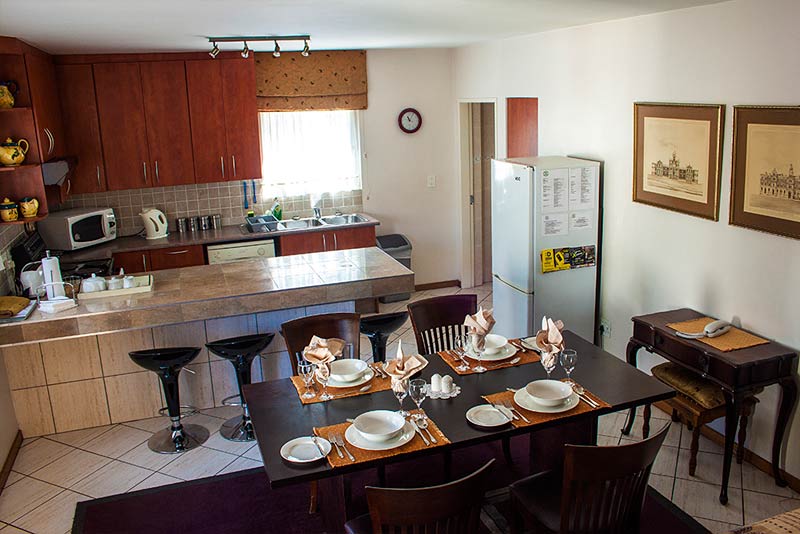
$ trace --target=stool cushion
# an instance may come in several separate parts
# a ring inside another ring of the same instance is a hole
[[[390,334],[402,326],[408,318],[408,312],[397,312],[361,317],[360,322],[360,332],[366,335],[378,333]]]
[[[561,502],[563,475],[560,470],[552,470],[538,473],[512,483],[509,488],[514,505],[525,509],[528,515],[535,518],[543,526],[553,532],[559,532],[561,524]]]
[[[725,405],[725,398],[721,387],[709,380],[705,379],[698,374],[670,362],[655,366],[652,370],[652,374],[661,381],[670,386],[680,393],[688,397],[701,406],[707,409],[712,409]]]

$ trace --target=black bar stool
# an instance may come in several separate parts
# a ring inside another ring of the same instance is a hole
[[[157,373],[161,381],[167,405],[167,409],[171,422],[171,427],[155,433],[148,441],[148,447],[155,452],[162,453],[179,453],[198,447],[208,439],[209,431],[203,426],[192,424],[181,425],[181,409],[179,395],[178,376],[182,368],[197,357],[201,349],[193,347],[174,347],[129,352],[130,358],[138,365],[150,371]]]
[[[247,405],[242,394],[243,386],[251,383],[252,374],[251,369],[253,360],[269,345],[274,338],[274,334],[270,333],[235,337],[216,341],[206,344],[209,350],[220,357],[231,361],[236,371],[239,392],[222,400],[222,405],[237,406],[241,405],[243,412],[242,416],[236,416],[226,421],[220,428],[220,435],[227,440],[240,442],[253,441],[255,437]],[[239,402],[231,402],[237,398]]]
[[[386,349],[388,340],[390,335],[403,325],[408,318],[408,312],[401,312],[382,314],[363,317],[360,320],[360,332],[368,337],[372,346],[374,362],[384,362],[386,358]]]

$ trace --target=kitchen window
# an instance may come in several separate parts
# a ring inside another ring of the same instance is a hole
[[[265,195],[318,195],[362,188],[361,157],[360,112],[347,110],[331,111],[259,112],[264,190]]]

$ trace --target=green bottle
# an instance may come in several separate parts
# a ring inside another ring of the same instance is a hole
[[[271,213],[278,221],[282,220],[282,208],[277,197],[275,197],[274,200],[273,204],[271,208]]]

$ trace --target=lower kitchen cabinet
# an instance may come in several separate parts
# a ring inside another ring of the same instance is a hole
[[[286,235],[279,238],[280,250],[280,255],[284,256],[338,250],[344,250],[357,248],[372,247],[376,245],[375,226],[348,228],[335,230],[307,232]]]
[[[333,236],[334,250],[342,250],[358,248],[372,247],[376,246],[376,235],[374,226],[350,228],[330,232]]]
[[[113,254],[114,266],[114,271],[118,273],[120,268],[124,269],[126,274],[202,265],[206,264],[202,245],[192,245],[183,247],[174,247],[139,251],[121,252]]]
[[[113,254],[113,268],[115,275],[122,268],[126,274],[140,273],[149,270],[150,264],[149,251],[132,251],[130,252],[121,252]]]

